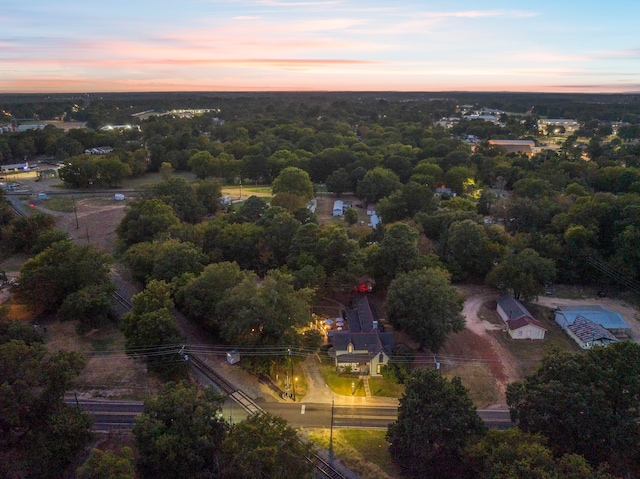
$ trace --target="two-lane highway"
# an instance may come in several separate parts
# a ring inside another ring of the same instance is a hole
[[[106,431],[132,428],[136,417],[143,412],[143,403],[139,401],[96,400],[76,400],[68,397],[65,401],[70,405],[77,405],[92,415],[94,419],[93,429],[97,431]]]
[[[93,415],[95,421],[94,430],[105,430],[128,429],[132,428],[136,417],[143,411],[143,402],[131,401],[91,400],[79,400],[78,405]],[[386,429],[389,424],[397,419],[397,409],[393,407],[367,406],[334,406],[333,417],[333,428],[355,428]],[[319,428],[331,426],[331,404],[295,403],[262,403],[260,407],[271,413],[282,417],[288,421],[292,427]],[[506,429],[513,426],[508,410],[477,410],[480,416],[490,428]],[[239,412],[237,406],[225,405],[222,409],[222,413],[225,418],[232,415],[233,421],[240,420],[246,415]],[[67,403],[74,406],[77,402],[72,398],[68,398]]]

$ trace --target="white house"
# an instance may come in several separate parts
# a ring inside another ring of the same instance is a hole
[[[379,332],[378,327],[378,322],[365,295],[358,295],[354,297],[352,307],[346,311],[347,330],[330,331],[329,336],[332,347],[329,351],[329,356],[334,358],[336,369],[343,371],[347,369],[351,371],[366,375],[377,376],[381,375],[381,367],[388,363],[393,344],[393,332]]]
[[[540,340],[544,339],[546,331],[541,322],[535,319],[531,313],[527,310],[521,302],[509,295],[502,295],[497,302],[497,311],[504,322],[510,336],[514,339],[523,339]]]

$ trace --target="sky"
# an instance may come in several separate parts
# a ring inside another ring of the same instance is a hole
[[[394,0],[49,0],[3,1],[0,7],[0,93],[38,93],[148,91],[447,91],[640,92],[640,0],[539,0],[526,2],[519,0]]]

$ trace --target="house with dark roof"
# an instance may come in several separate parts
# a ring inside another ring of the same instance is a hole
[[[497,302],[497,312],[505,323],[506,329],[511,338],[516,339],[526,339],[539,340],[544,339],[546,330],[540,321],[536,320],[532,315],[519,300],[510,295],[502,295]]]
[[[347,329],[340,331],[331,331],[328,336],[332,346],[329,350],[329,356],[333,358],[337,369],[343,371],[348,370],[365,375],[377,376],[381,375],[381,367],[388,363],[393,345],[393,333],[380,332],[378,321],[365,295],[356,295],[352,301],[352,306],[345,312]]]
[[[619,338],[629,337],[630,327],[619,313],[607,310],[601,306],[587,305],[579,305],[577,306],[561,306],[555,309],[555,320],[577,343],[583,349],[590,349],[596,346],[607,346],[613,342],[617,342]]]

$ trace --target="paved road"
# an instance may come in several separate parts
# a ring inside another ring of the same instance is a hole
[[[93,426],[94,430],[105,430],[130,429],[134,425],[135,417],[143,411],[143,403],[138,401],[90,400],[78,400],[76,404],[93,415],[95,422]],[[384,429],[397,418],[397,408],[382,406],[334,406],[333,417],[333,427],[351,429],[355,428]],[[329,428],[331,424],[331,404],[305,403],[265,403],[260,406],[268,412],[282,417],[288,421],[293,428]],[[508,410],[479,410],[478,412],[488,426],[492,428],[505,429],[513,426],[510,419]],[[224,404],[221,413],[225,419],[230,419],[233,423],[243,420],[247,414],[231,401]],[[67,398],[66,402],[71,405],[75,405],[77,401],[73,398]]]

